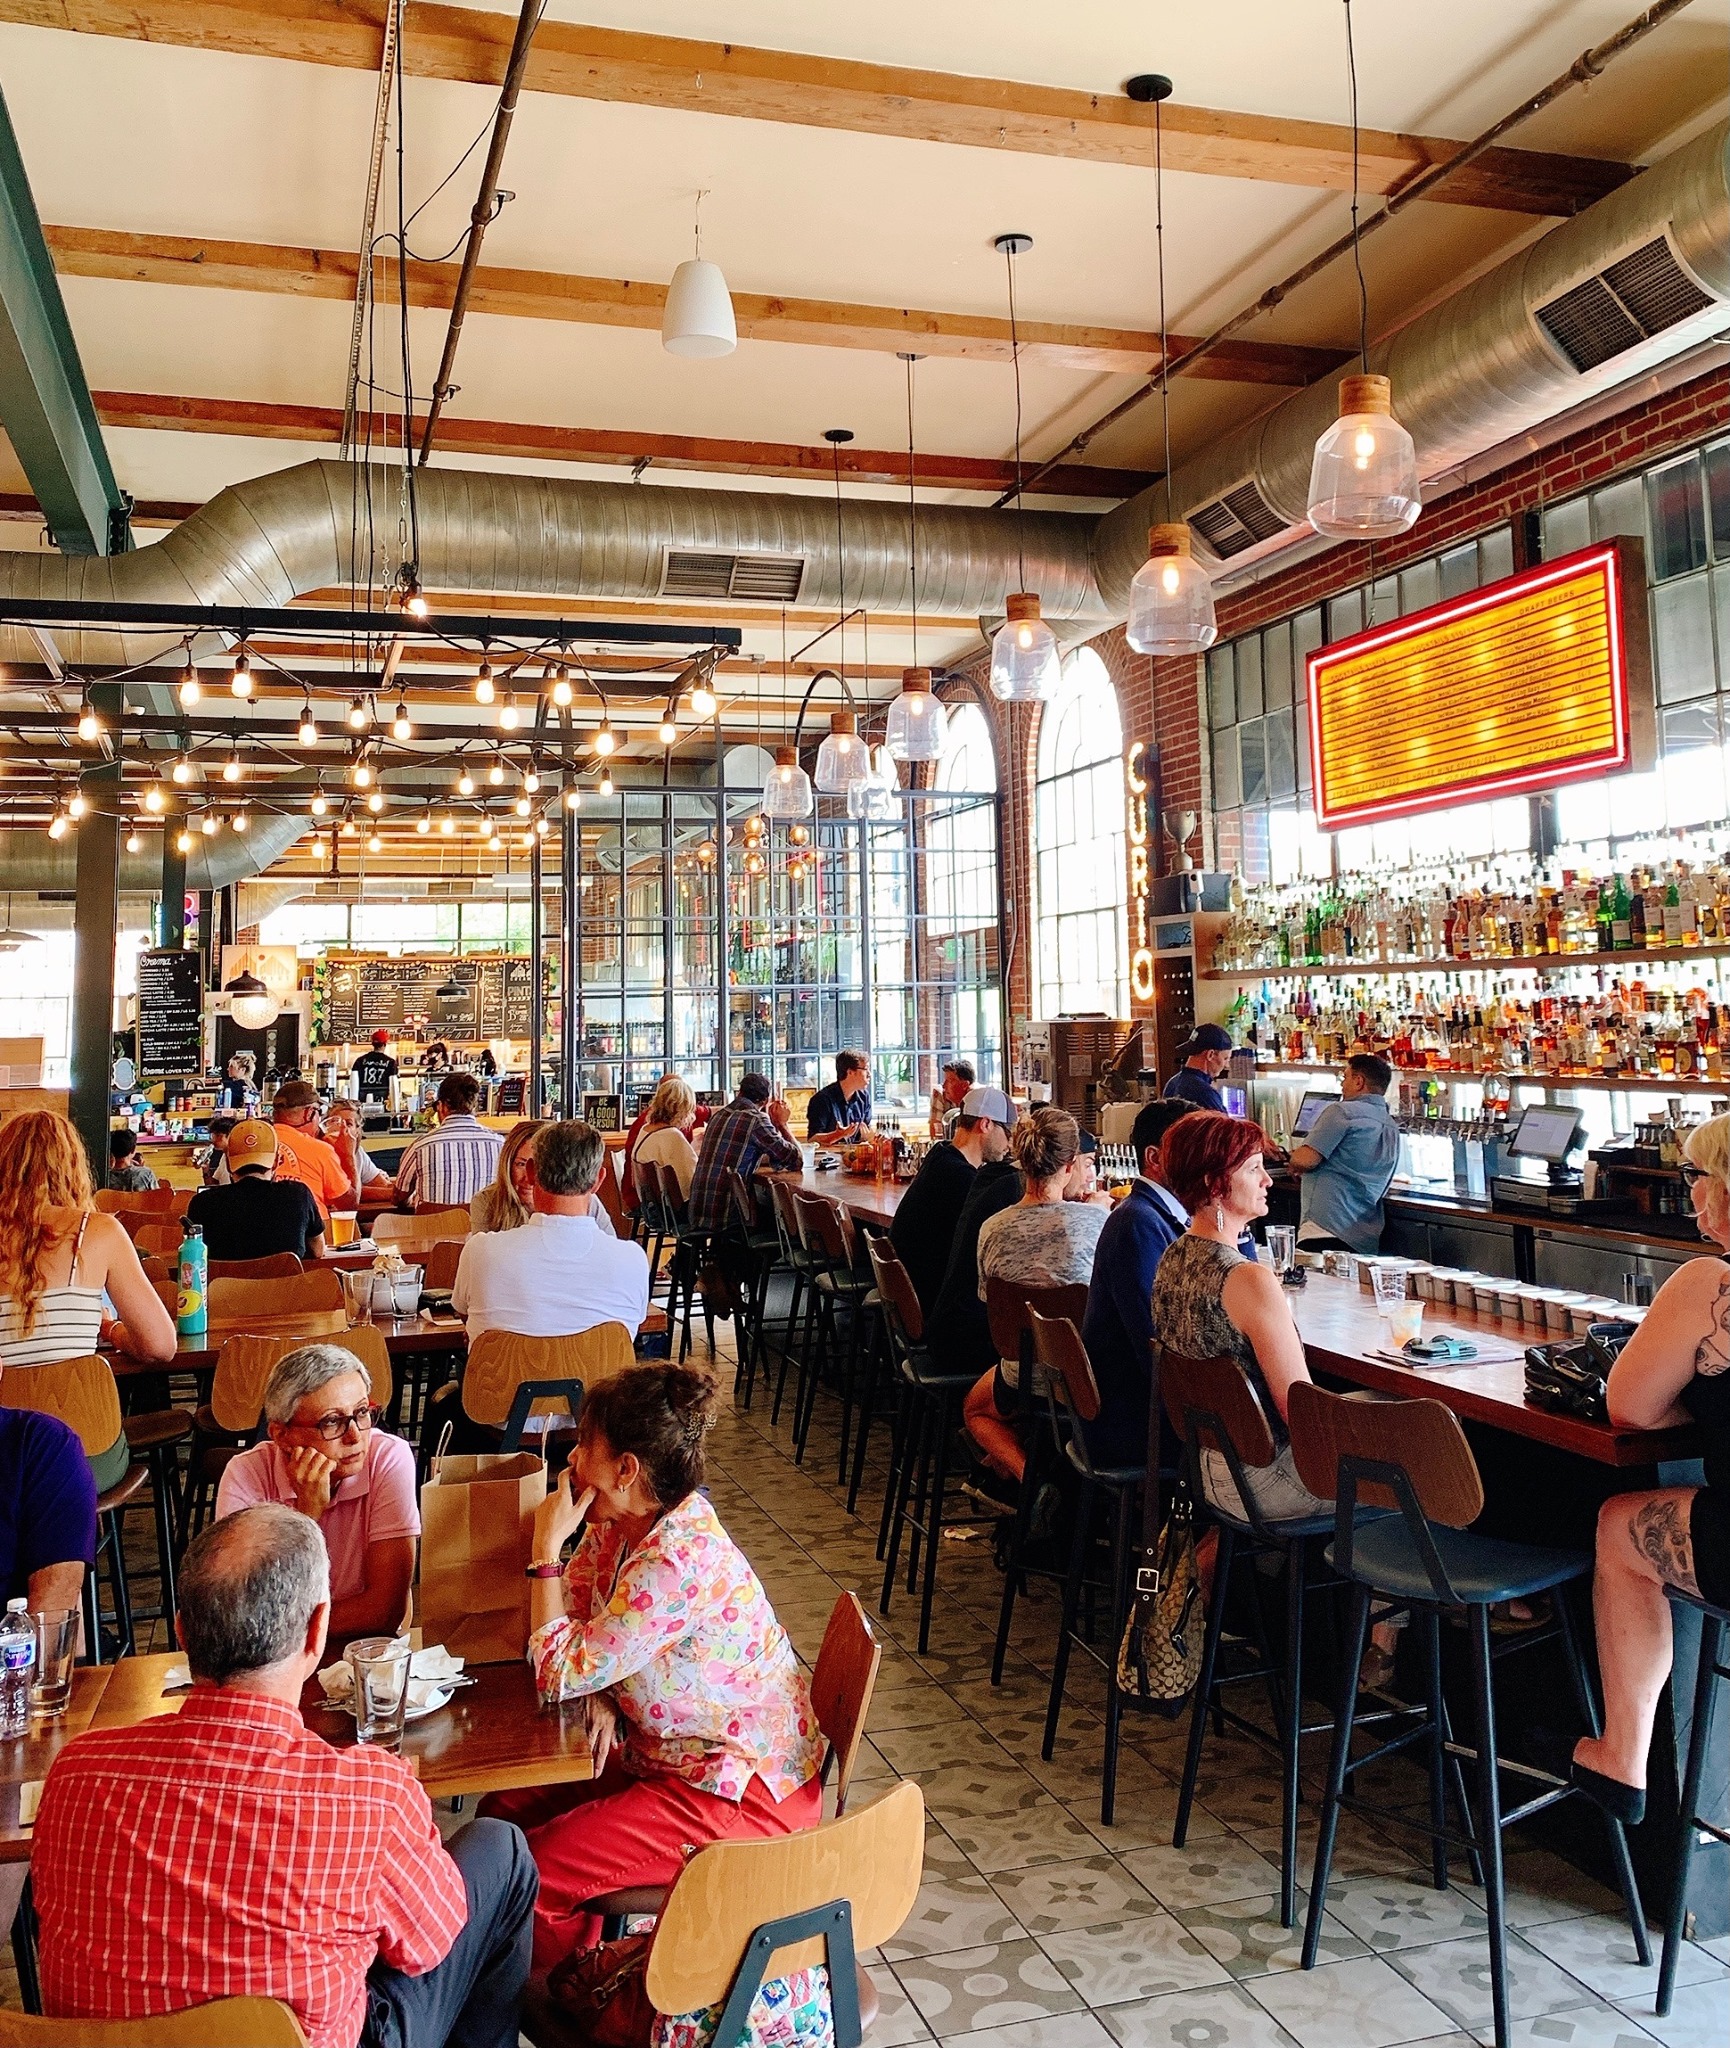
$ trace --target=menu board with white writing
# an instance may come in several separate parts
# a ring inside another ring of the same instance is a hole
[[[178,948],[152,948],[139,954],[137,968],[137,1023],[139,1076],[146,1081],[203,1073],[203,992],[200,954]]]
[[[384,956],[331,955],[326,963],[322,1044],[364,1041],[375,1029],[462,1040],[528,1037],[531,1026],[535,967],[527,956],[488,956],[458,960],[442,956]]]

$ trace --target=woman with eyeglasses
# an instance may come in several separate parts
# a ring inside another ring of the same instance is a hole
[[[1611,1370],[1607,1390],[1610,1420],[1618,1427],[1648,1429],[1695,1425],[1701,1434],[1706,1484],[1618,1495],[1604,1503],[1597,1521],[1594,1617],[1606,1712],[1603,1736],[1581,1740],[1573,1752],[1572,1781],[1616,1818],[1634,1825],[1644,1816],[1646,1770],[1657,1703],[1672,1668],[1672,1626],[1666,1587],[1720,1606],[1730,1605],[1730,1260],[1702,1256],[1679,1267],[1665,1283]],[[1701,1235],[1723,1251],[1730,1250],[1730,1116],[1717,1116],[1690,1131],[1684,1144],[1684,1173]]]
[[[270,1501],[296,1508],[319,1525],[329,1554],[332,1607],[326,1661],[332,1661],[350,1638],[395,1633],[406,1627],[419,1528],[413,1451],[405,1439],[381,1431],[366,1370],[354,1354],[336,1344],[316,1343],[294,1350],[278,1362],[267,1381],[264,1399],[268,1438],[230,1461],[219,1484],[217,1518]]]

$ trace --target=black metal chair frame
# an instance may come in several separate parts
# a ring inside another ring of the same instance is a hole
[[[1701,1616],[1699,1662],[1695,1681],[1691,1730],[1678,1810],[1675,1860],[1654,2011],[1660,2017],[1670,2013],[1684,1935],[1691,1868],[1700,1833],[1730,1847],[1730,1831],[1700,1815],[1701,1791],[1718,1680],[1730,1680],[1730,1665],[1724,1661],[1726,1628],[1730,1626],[1730,1610],[1668,1586],[1665,1593],[1674,1605],[1690,1607]]]

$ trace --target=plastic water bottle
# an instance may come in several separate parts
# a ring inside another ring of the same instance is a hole
[[[36,1659],[36,1629],[29,1615],[27,1598],[9,1599],[0,1628],[0,1738],[23,1736],[28,1728],[30,1697]]]
[[[181,1336],[202,1336],[208,1329],[208,1256],[200,1225],[188,1222],[184,1226],[184,1233],[177,1260],[177,1296],[176,1329]]]

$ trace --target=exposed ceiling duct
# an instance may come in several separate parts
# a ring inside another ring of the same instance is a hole
[[[1392,378],[1397,414],[1415,440],[1421,475],[1431,478],[1617,384],[1632,380],[1730,324],[1730,123],[1722,123],[1478,279],[1371,351],[1370,368]],[[1337,380],[1329,377],[1219,440],[1173,475],[1170,517],[1187,519],[1198,547],[1217,560],[1254,560],[1307,533],[1306,504],[1313,445],[1337,413]],[[1147,527],[1166,515],[1164,488],[1156,486],[1099,519],[1092,558],[1100,592],[1115,615],[1126,613],[1130,581],[1146,559]]]
[[[255,815],[245,835],[226,831],[211,839],[197,833],[186,857],[186,886],[189,891],[217,890],[263,871],[284,854],[310,829],[304,817]],[[7,888],[21,893],[71,892],[76,886],[77,844],[72,835],[56,842],[38,829],[0,828],[0,872]],[[155,895],[161,891],[162,867],[159,836],[151,834],[150,851],[131,856],[122,849],[119,858],[119,887],[121,895]]]

